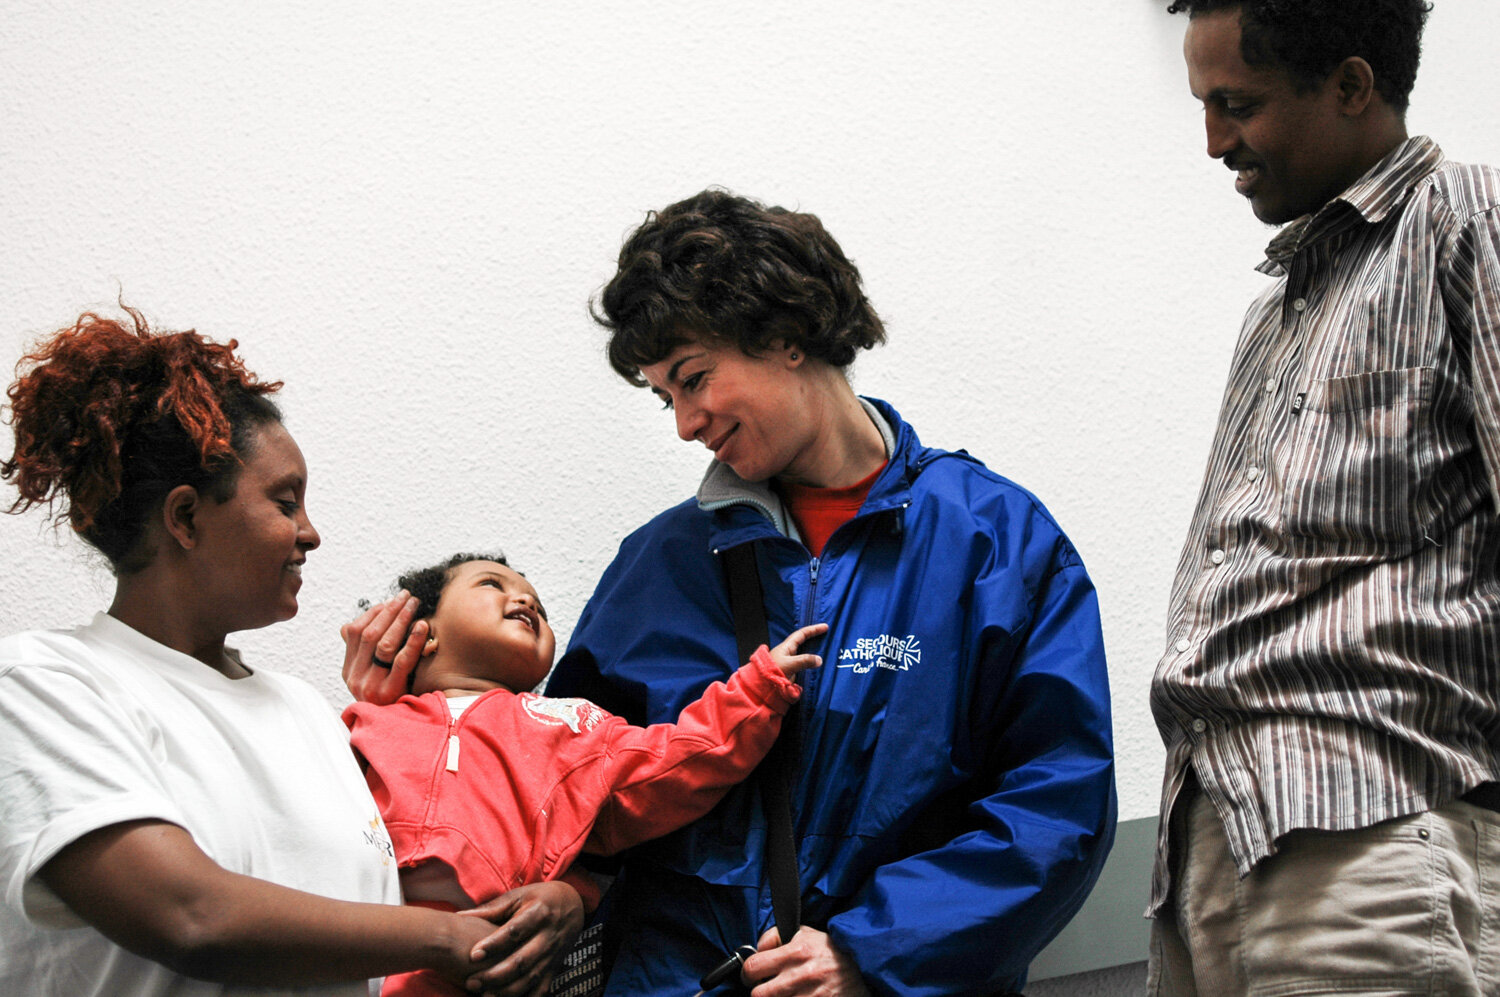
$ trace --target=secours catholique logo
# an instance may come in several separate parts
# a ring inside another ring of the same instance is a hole
[[[920,640],[914,635],[909,635],[904,638],[891,635],[882,635],[877,637],[856,639],[853,646],[840,649],[837,668],[850,669],[856,674],[864,674],[878,668],[894,671],[906,671],[921,662]]]

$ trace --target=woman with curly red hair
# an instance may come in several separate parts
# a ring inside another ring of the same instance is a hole
[[[133,326],[88,313],[23,359],[9,394],[16,449],[0,470],[20,491],[11,513],[45,504],[107,559],[116,580],[113,603],[83,628],[15,634],[0,643],[0,992],[36,995],[366,994],[370,978],[422,968],[481,983],[488,993],[527,994],[542,991],[553,952],[581,923],[581,903],[570,886],[554,883],[512,892],[480,909],[485,919],[401,905],[390,842],[333,710],[304,682],[247,665],[225,641],[228,634],[289,619],[297,612],[302,565],[320,541],[303,505],[308,475],[302,455],[269,397],[281,384],[258,381],[232,351],[191,332],[156,334],[130,309]]]

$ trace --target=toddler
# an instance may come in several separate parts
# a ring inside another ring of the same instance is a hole
[[[406,902],[462,910],[519,885],[562,877],[582,850],[605,855],[678,829],[703,815],[756,766],[774,742],[783,715],[801,692],[792,675],[822,663],[818,655],[798,653],[803,643],[827,631],[822,623],[798,629],[772,650],[763,646],[724,683],[715,683],[682,711],[677,723],[636,727],[583,699],[553,699],[530,693],[552,667],[556,641],[533,586],[501,557],[463,554],[401,578],[399,584],[419,600],[430,630],[409,694],[388,707],[356,702],[343,713],[367,780],[394,843]],[[460,993],[433,973],[388,977],[385,995]]]

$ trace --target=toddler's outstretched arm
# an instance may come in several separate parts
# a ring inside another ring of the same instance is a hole
[[[569,779],[600,778],[610,788],[606,805],[578,815],[580,822],[596,822],[586,844],[587,850],[605,855],[677,829],[711,810],[734,784],[748,777],[775,741],[784,715],[801,693],[794,674],[822,663],[819,655],[800,652],[804,644],[828,631],[821,622],[795,630],[774,648],[758,647],[748,662],[723,681],[712,683],[698,699],[684,707],[676,723],[634,727],[613,716],[594,727],[594,735],[607,741],[598,766],[587,772],[580,766]],[[552,796],[548,809],[555,824],[570,795],[560,791]]]

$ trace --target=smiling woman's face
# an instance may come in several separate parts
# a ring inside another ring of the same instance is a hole
[[[442,654],[472,677],[498,682],[517,693],[534,688],[548,673],[555,653],[555,638],[535,589],[516,570],[493,561],[478,560],[454,566],[429,622]]]
[[[811,383],[802,374],[807,358],[794,348],[780,343],[760,356],[749,356],[733,344],[707,344],[695,340],[681,345],[661,361],[640,368],[652,391],[673,411],[679,438],[704,444],[718,462],[728,464],[743,480],[757,482],[783,476],[799,477],[816,471],[809,466],[819,432]]]
[[[234,485],[234,494],[221,503],[204,496],[193,513],[195,590],[220,634],[262,627],[291,618],[297,613],[302,565],[321,541],[305,510],[307,471],[300,449],[281,423],[268,423],[256,433]]]

